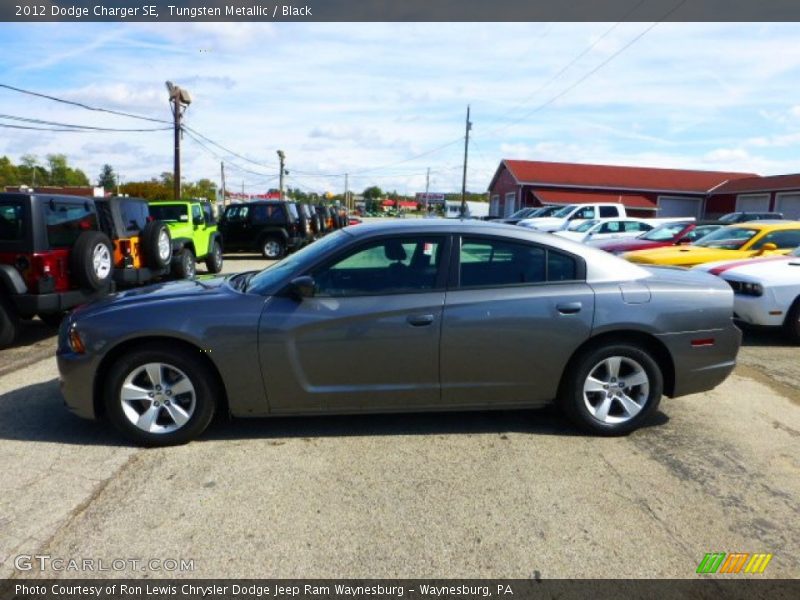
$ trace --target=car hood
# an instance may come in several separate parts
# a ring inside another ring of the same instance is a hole
[[[580,232],[570,231],[564,230],[566,231],[558,231],[554,232],[555,235],[576,241],[580,242],[584,240],[587,235],[585,232]]]
[[[779,281],[790,280],[794,283],[800,284],[800,257],[792,256],[775,255],[771,256],[740,260],[717,261],[703,264],[695,268],[718,276],[732,275],[760,281]]]
[[[564,224],[565,220],[560,218],[545,217],[543,218],[539,218],[525,219],[521,221],[517,224],[523,224],[530,227],[540,228],[549,227],[559,227]]]
[[[623,257],[631,262],[647,264],[678,265],[683,266],[700,264],[717,260],[732,259],[747,257],[749,253],[747,251],[700,247],[701,246],[672,246],[628,252]]]
[[[672,245],[672,241],[661,242],[639,239],[633,239],[625,241],[616,240],[594,241],[587,242],[593,246],[609,252],[625,252],[644,249],[663,247]]]
[[[728,284],[720,278],[698,269],[688,269],[679,267],[655,265],[648,265],[643,268],[651,274],[650,282],[657,282],[669,284],[700,286],[704,286],[708,289],[716,289],[732,293]]]
[[[192,280],[173,281],[127,290],[112,294],[89,304],[84,305],[72,312],[76,315],[84,317],[89,315],[123,308],[135,305],[146,305],[168,300],[174,300],[184,298],[196,298],[200,296],[220,295],[226,288],[222,285],[233,275],[223,276],[202,276]]]

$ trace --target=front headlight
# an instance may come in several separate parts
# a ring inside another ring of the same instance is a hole
[[[764,291],[763,287],[760,283],[750,282],[745,282],[733,280],[726,280],[736,294],[747,295],[757,297],[763,296]]]

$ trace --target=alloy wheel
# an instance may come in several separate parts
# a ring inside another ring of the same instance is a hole
[[[583,385],[583,397],[586,407],[594,419],[606,424],[618,424],[627,422],[641,412],[648,400],[650,389],[650,381],[646,371],[638,362],[628,357],[620,356],[612,356],[602,360],[591,369]]]
[[[151,434],[164,434],[176,431],[185,425],[191,418],[195,410],[197,399],[195,388],[188,376],[175,366],[165,363],[155,362],[141,365],[130,372],[124,380],[120,390],[119,397],[123,414],[136,428]]]
[[[171,255],[170,239],[168,234],[166,230],[162,230],[159,235],[158,240],[158,251],[160,259],[165,262],[168,261]]]
[[[267,258],[276,258],[279,256],[281,248],[280,243],[274,240],[268,240],[264,245],[264,253]]]
[[[92,263],[93,269],[97,277],[102,281],[108,278],[110,273],[112,264],[111,255],[107,246],[102,243],[97,243],[92,252]]]

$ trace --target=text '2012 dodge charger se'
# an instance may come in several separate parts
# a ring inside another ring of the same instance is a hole
[[[725,282],[708,274],[672,268],[638,266],[604,252],[546,234],[489,222],[429,220],[366,224],[337,231],[260,272],[167,283],[123,292],[77,309],[61,325],[58,354],[62,390],[68,407],[83,418],[107,417],[124,435],[145,446],[183,443],[203,433],[217,410],[236,416],[260,416],[538,407],[555,400],[578,426],[593,433],[618,436],[638,428],[656,409],[663,394],[673,397],[708,390],[722,382],[733,369],[742,335],[732,322],[733,292]]]

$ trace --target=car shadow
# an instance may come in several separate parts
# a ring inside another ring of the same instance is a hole
[[[790,340],[782,331],[775,328],[742,325],[738,325],[743,333],[742,346],[749,347],[796,347],[797,345]]]
[[[521,433],[570,437],[587,437],[584,433],[573,427],[554,406],[533,410],[476,411],[298,417],[242,419],[217,418],[198,441],[330,437],[410,435],[452,435]],[[46,382],[31,385],[0,395],[0,439],[22,441],[91,445],[121,446],[130,445],[105,421],[95,422],[82,419],[70,413],[63,403],[56,378]],[[650,427],[664,425],[670,418],[658,411],[643,427]]]

